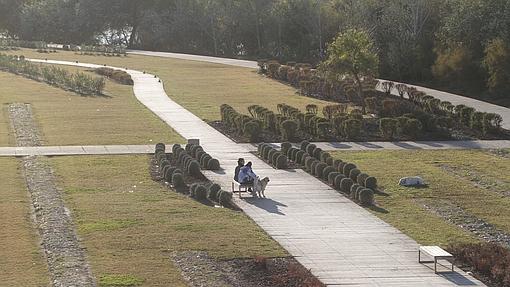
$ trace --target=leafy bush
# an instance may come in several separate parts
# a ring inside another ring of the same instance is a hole
[[[362,122],[361,120],[353,119],[349,119],[344,122],[343,123],[343,128],[344,136],[349,139],[356,139],[360,137],[361,133],[362,126]]]
[[[167,160],[165,159],[161,161],[159,168],[160,168],[160,172],[163,172],[163,170],[165,166],[169,166],[170,164],[171,163]]]
[[[261,124],[260,122],[256,120],[252,120],[244,124],[244,125],[243,129],[245,134],[249,137],[251,142],[255,142],[258,141],[259,136],[261,132]]]
[[[295,162],[297,163],[301,163],[303,158],[306,154],[304,151],[300,150],[296,153]]]
[[[302,141],[304,142],[301,142],[300,148],[301,150],[306,152],[307,150],[308,145],[309,145],[311,144],[307,141]]]
[[[298,129],[298,124],[296,121],[292,120],[286,120],[281,123],[282,133],[283,136],[285,140],[291,141],[294,140],[296,134]]]
[[[397,134],[398,122],[398,121],[392,118],[381,118],[379,122],[379,128],[381,133],[384,138],[391,140],[395,138]]]
[[[322,174],[322,179],[328,181],[329,179],[329,175],[330,173],[334,173],[335,171],[335,169],[334,168],[330,166],[327,166],[323,169]]]
[[[174,172],[174,174],[172,176],[172,181],[171,181],[174,187],[177,191],[179,191],[185,188],[186,184],[185,184],[183,175],[180,173]]]
[[[222,206],[227,207],[231,205],[231,201],[233,196],[231,192],[223,191],[225,190],[220,190],[218,194],[218,203]]]
[[[179,170],[173,167],[169,167],[165,170],[164,177],[165,181],[169,183],[172,183],[172,177],[174,173],[174,172],[179,171]]]
[[[305,161],[305,164],[304,164],[307,170],[310,171],[312,170],[312,165],[315,161],[315,159],[309,156],[305,156],[307,157],[304,157]]]
[[[355,169],[350,170],[349,174],[349,178],[350,178],[354,181],[352,182],[357,182],[357,178],[361,172],[358,168],[353,168]]]
[[[357,166],[351,163],[348,163],[343,166],[343,171],[342,173],[347,176],[351,175],[350,174],[350,171],[358,167],[355,167]]]
[[[165,152],[166,147],[164,143],[158,143],[157,145],[156,143],[155,149],[155,153],[159,152],[157,151],[161,151]]]
[[[321,160],[321,156],[323,152],[323,150],[322,149],[317,147],[317,149],[316,147],[313,151],[313,155],[312,156],[318,160]]]
[[[292,144],[289,142],[285,142],[281,144],[281,149],[282,153],[287,154],[288,151],[292,148]]]
[[[360,185],[364,187],[366,187],[365,184],[366,179],[370,176],[369,175],[365,173],[360,173],[357,178],[356,182]]]
[[[325,163],[327,163],[328,158],[331,158],[331,155],[329,153],[325,152],[321,152],[320,156],[320,160]]]
[[[187,168],[188,174],[192,175],[193,176],[197,176],[201,175],[200,165],[197,160],[192,160],[189,164]]]
[[[350,193],[350,189],[353,184],[354,184],[352,180],[349,178],[343,178],[341,181],[340,186],[340,190],[345,193],[349,194]]]
[[[308,146],[307,144],[306,151],[310,156],[312,156],[314,155],[314,150],[318,147],[314,144],[309,144]]]
[[[276,160],[275,168],[276,167],[278,169],[285,169],[289,166],[288,165],[287,157],[286,157],[283,155],[279,155]]]
[[[368,177],[365,181],[364,187],[374,190],[378,189],[377,188],[377,179],[374,177]]]
[[[195,196],[194,198],[200,201],[203,201],[207,199],[207,191],[206,187],[202,185],[198,185],[195,191]]]
[[[210,170],[215,171],[219,170],[221,168],[220,165],[219,160],[213,158],[209,160],[207,164],[207,168]]]
[[[342,174],[340,173],[335,171],[328,173],[328,184],[334,186],[335,184],[335,179],[338,175]]]
[[[221,189],[221,186],[217,184],[213,184],[209,187],[207,197],[212,201],[218,201],[218,193]]]
[[[371,189],[365,188],[361,190],[358,195],[358,199],[362,205],[369,206],[369,205],[373,205],[374,197],[374,191]]]
[[[311,165],[310,172],[313,176],[317,175],[317,167],[316,169],[317,165],[321,162],[319,161],[314,158]]]
[[[195,198],[196,196],[196,190],[200,184],[196,183],[195,183],[191,185],[189,189],[190,197]]]
[[[357,189],[361,186],[360,185],[355,183],[355,184],[352,185],[350,189],[350,194],[352,198],[355,198],[356,193]]]
[[[344,174],[339,173],[336,177],[335,176],[334,183],[335,189],[341,191],[342,189],[341,190],[342,185],[341,184],[342,180],[346,178]]]
[[[334,159],[332,166],[338,171],[339,167],[339,166],[343,161],[339,159]]]
[[[134,82],[130,74],[126,72],[121,70],[104,67],[99,68],[95,69],[95,72],[100,75],[105,76],[119,83],[126,85],[134,85]]]

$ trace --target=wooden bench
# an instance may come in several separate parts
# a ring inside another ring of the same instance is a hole
[[[435,273],[439,273],[437,271],[437,261],[441,259],[450,260],[452,265],[451,270],[453,273],[454,269],[454,259],[453,255],[452,255],[438,246],[420,246],[418,255],[418,259],[419,263],[434,263],[434,269]],[[424,253],[428,255],[434,259],[433,261],[422,261],[421,258],[421,253]]]
[[[249,192],[248,189],[251,188],[253,189],[253,184],[242,184],[234,180],[232,182],[232,192],[233,194],[237,193],[239,194],[239,198],[242,198],[242,192],[247,193]],[[235,188],[238,187],[237,189]]]

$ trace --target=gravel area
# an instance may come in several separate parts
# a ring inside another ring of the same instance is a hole
[[[41,146],[41,139],[36,125],[33,119],[32,109],[30,104],[18,103],[13,103],[8,106],[8,109],[11,126],[15,134],[17,146],[25,147],[30,146]]]
[[[510,248],[510,234],[498,229],[491,224],[468,213],[460,207],[455,205],[450,202],[444,200],[439,202],[429,203],[422,202],[422,205],[428,210],[436,214],[447,221],[458,226],[463,229],[473,234],[483,240],[489,242],[498,243]]]
[[[49,165],[39,157],[33,156],[23,158],[22,162],[26,183],[31,196],[33,217],[41,238],[41,245],[47,260],[48,266],[52,280],[52,286],[59,287],[81,287],[96,286],[91,270],[87,262],[84,250],[80,246],[70,212],[65,206],[60,190],[56,186],[53,171]],[[36,125],[34,121],[30,104],[10,104],[8,109],[12,127],[15,133],[18,146],[39,146],[41,142]]]

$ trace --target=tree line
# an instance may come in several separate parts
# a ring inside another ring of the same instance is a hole
[[[84,44],[104,43],[111,44],[122,44],[132,48],[212,55],[216,56],[276,59],[281,62],[294,61],[316,64],[325,58],[325,51],[338,33],[354,28],[366,30],[373,39],[379,59],[379,76],[393,80],[433,85],[481,97],[490,97],[510,101],[507,94],[510,90],[510,0],[143,0],[0,0],[0,31],[9,36],[26,40],[39,40],[49,42]]]

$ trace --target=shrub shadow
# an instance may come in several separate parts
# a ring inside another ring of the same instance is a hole
[[[374,206],[368,206],[367,208],[375,212],[384,214],[388,214],[389,212],[389,211],[381,207],[373,205]]]
[[[274,200],[267,198],[261,198],[247,197],[249,198],[244,198],[245,202],[246,202],[259,208],[265,210],[270,213],[281,215],[286,215],[280,211],[279,208],[280,206],[284,207],[288,206],[284,204]]]
[[[393,142],[391,143],[402,148],[407,149],[416,150],[423,149],[422,147],[416,146],[403,142]]]
[[[382,149],[383,147],[379,145],[374,144],[369,142],[356,142],[356,144],[357,144],[364,147],[372,149]]]

